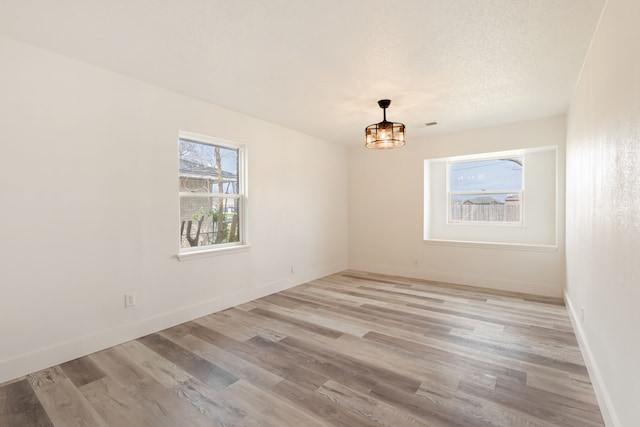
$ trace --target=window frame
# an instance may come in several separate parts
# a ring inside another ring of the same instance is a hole
[[[497,226],[501,227],[508,226],[524,226],[525,200],[525,158],[524,153],[513,153],[509,155],[496,155],[493,153],[490,155],[470,155],[464,156],[464,159],[446,160],[446,202],[445,204],[447,225],[466,226],[466,225],[477,226]],[[522,189],[499,189],[481,190],[459,191],[451,191],[451,166],[454,164],[496,160],[504,160],[509,157],[519,157],[522,162],[521,171]],[[456,220],[452,219],[453,197],[459,195],[475,195],[479,196],[493,194],[518,194],[520,202],[518,221],[490,221]]]
[[[178,224],[181,224],[182,210],[182,199],[187,198],[220,198],[237,200],[238,220],[238,242],[216,243],[204,246],[182,248],[182,236],[178,225],[178,258],[193,255],[234,251],[248,246],[247,231],[247,176],[246,169],[247,149],[245,145],[224,139],[185,131],[178,131],[178,169]],[[238,159],[237,184],[237,193],[224,193],[181,191],[180,182],[182,175],[180,169],[180,140],[190,141],[195,143],[235,150],[237,150]]]

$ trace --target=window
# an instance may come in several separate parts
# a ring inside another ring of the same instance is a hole
[[[453,157],[430,158],[424,160],[424,241],[433,244],[487,244],[533,246],[542,246],[555,249],[557,241],[558,223],[563,205],[558,200],[559,177],[562,163],[558,161],[558,151],[556,146],[543,146],[480,154],[464,154]]]
[[[448,177],[448,223],[468,222],[481,223],[522,223],[523,182],[523,157],[519,156],[487,159],[482,159],[466,161],[451,161],[447,163]]]
[[[243,209],[244,197],[243,162],[244,152],[243,147],[224,140],[181,132],[179,139],[179,182],[180,216],[179,231],[180,253],[199,251],[206,249],[240,245],[244,240],[244,231]]]

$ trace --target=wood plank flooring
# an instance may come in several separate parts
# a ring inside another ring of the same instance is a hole
[[[561,300],[357,272],[349,270],[238,306],[0,385],[0,426],[346,426],[603,426],[603,421],[565,308]]]

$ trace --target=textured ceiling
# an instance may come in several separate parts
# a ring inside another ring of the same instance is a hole
[[[392,98],[387,119],[406,123],[409,138],[499,124],[565,113],[605,0],[268,0],[0,0],[0,34],[25,42],[333,142],[348,145],[363,144],[364,126],[382,120],[377,99]],[[439,126],[424,128],[417,125],[437,120]]]

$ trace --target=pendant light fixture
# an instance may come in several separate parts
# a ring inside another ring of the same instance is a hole
[[[378,104],[383,110],[383,121],[379,123],[370,125],[365,128],[365,147],[375,149],[389,149],[401,147],[405,145],[405,128],[404,124],[395,122],[390,122],[386,120],[386,110],[392,101],[387,99],[378,100]]]

